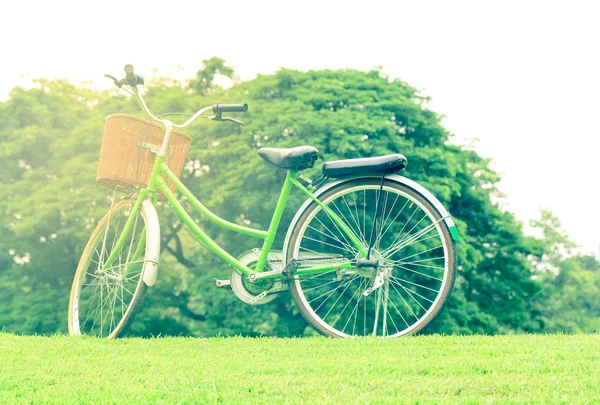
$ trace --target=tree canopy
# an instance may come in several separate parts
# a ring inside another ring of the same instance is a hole
[[[155,111],[191,113],[211,103],[247,102],[251,110],[241,118],[247,126],[202,121],[188,129],[193,141],[181,179],[216,214],[238,223],[267,229],[285,173],[261,160],[255,152],[262,146],[288,147],[309,144],[319,149],[322,161],[401,153],[410,161],[403,174],[428,188],[451,211],[463,240],[457,244],[459,276],[449,305],[428,332],[461,333],[500,333],[599,330],[600,300],[600,267],[595,258],[576,255],[562,236],[559,221],[546,211],[535,225],[543,232],[539,238],[524,235],[522,224],[495,202],[500,198],[496,185],[500,178],[474,150],[451,143],[452,136],[441,124],[441,117],[426,107],[429,100],[404,81],[389,78],[379,70],[365,72],[349,70],[303,72],[286,69],[241,83],[221,58],[211,58],[188,83],[160,77],[144,89],[145,98]],[[32,89],[15,88],[6,102],[0,104],[0,177],[3,183],[0,198],[0,327],[16,333],[52,333],[66,330],[66,314],[71,283],[80,254],[95,225],[109,207],[112,191],[94,183],[105,115],[117,112],[143,116],[133,99],[117,90],[95,91],[60,80],[39,80]],[[230,293],[213,287],[212,278],[228,278],[229,269],[193,240],[164,204],[160,203],[163,251],[157,284],[149,292],[132,330],[137,335],[182,334],[205,336],[225,334],[293,336],[312,333],[287,295],[263,306],[246,306]],[[211,237],[237,255],[256,247],[257,241],[216,227],[204,219],[196,218]],[[304,198],[297,193],[291,195],[275,246],[282,246],[286,227]],[[215,84],[216,74],[235,80],[232,87],[223,89]],[[305,174],[315,178],[320,168],[319,163]]]

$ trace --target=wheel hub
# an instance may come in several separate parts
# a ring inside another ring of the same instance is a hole
[[[115,281],[119,283],[121,283],[124,281],[124,277],[121,275],[115,275],[111,274],[106,271],[103,271],[99,269],[98,269],[93,273],[95,274],[99,276],[99,277],[102,281],[106,281],[107,279]]]
[[[362,254],[359,253],[358,252],[353,261],[353,268],[344,273],[351,274],[357,274],[362,277],[369,278],[373,278],[377,272],[379,268],[383,266],[384,262],[384,258],[380,252],[376,249],[372,249],[371,254],[369,259],[364,258]]]

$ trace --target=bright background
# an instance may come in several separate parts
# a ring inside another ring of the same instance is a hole
[[[433,99],[428,107],[445,116],[443,124],[456,135],[454,142],[470,144],[473,137],[480,140],[474,145],[479,154],[492,159],[494,168],[504,176],[499,188],[507,196],[501,203],[525,222],[537,215],[539,207],[546,207],[559,217],[571,238],[586,252],[598,253],[600,241],[598,162],[600,132],[598,118],[600,107],[599,2],[590,1],[445,2],[365,1],[277,1],[114,1],[90,2],[63,0],[4,2],[0,8],[1,65],[0,72],[0,100],[5,100],[14,85],[27,85],[32,77],[67,78],[73,82],[86,81],[97,88],[111,85],[102,75],[106,72],[121,76],[123,64],[132,63],[141,75],[156,67],[161,75],[175,72],[182,77],[191,77],[199,68],[202,60],[218,55],[235,68],[243,80],[284,67],[302,70],[351,68],[367,70],[380,65],[391,78],[400,78]],[[411,151],[398,151],[410,158]]]

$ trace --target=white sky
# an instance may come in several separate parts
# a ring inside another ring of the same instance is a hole
[[[540,207],[548,207],[560,218],[567,233],[588,252],[597,252],[600,241],[598,163],[600,132],[598,118],[600,107],[600,2],[554,1],[362,1],[188,1],[30,1],[3,1],[0,6],[0,37],[2,41],[0,64],[0,101],[15,84],[27,83],[27,77],[64,77],[74,82],[91,81],[97,86],[109,86],[102,77],[103,73],[121,74],[123,65],[131,62],[141,74],[155,68],[164,74],[175,71],[180,64],[189,78],[200,66],[201,60],[218,55],[235,67],[242,79],[251,79],[259,73],[272,73],[282,66],[299,70],[350,68],[366,70],[381,64],[389,77],[399,77],[434,99],[429,108],[445,115],[444,125],[461,139],[479,138],[478,153],[493,160],[495,169],[504,174],[500,187],[507,196],[505,206],[524,221],[535,217]],[[410,159],[411,151],[400,151]]]

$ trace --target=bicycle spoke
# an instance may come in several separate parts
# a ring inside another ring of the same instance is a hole
[[[339,227],[331,217],[327,214],[327,217],[331,222],[337,230],[340,235],[341,235],[345,242],[345,244],[348,248],[349,249],[356,251],[358,251],[358,249],[354,248],[351,242],[349,242],[345,235],[345,234]]]
[[[402,212],[404,208],[408,203],[408,199],[402,208],[395,217],[387,228],[384,227],[392,213],[395,206],[400,195],[398,193],[386,218],[384,219],[384,223],[382,224],[382,228],[383,232],[380,232],[376,241],[377,246],[379,243],[383,238],[389,229],[395,222],[397,218]]]
[[[414,291],[409,289],[404,286],[399,282],[395,280],[391,280],[391,282],[401,287],[402,288],[410,295],[414,294],[422,298],[432,304],[434,303],[434,301]]]
[[[382,335],[385,336],[387,335],[387,306],[389,299],[389,280],[385,280],[384,282],[383,291],[383,316]]]
[[[344,251],[345,249],[339,246],[332,245],[332,244],[322,241],[320,241],[316,239],[306,236],[303,237],[306,239],[308,239],[322,244],[327,245],[340,250]]]
[[[428,249],[421,252],[416,253],[409,256],[404,257],[404,259],[406,259],[428,253],[437,249],[443,248],[443,245],[439,245]]]
[[[356,221],[357,227],[362,237],[362,240],[365,241],[364,232],[361,230],[360,219],[358,211],[358,205],[356,195],[355,193],[352,193],[353,198],[354,202],[354,208],[356,215]]]
[[[416,302],[426,313],[427,309],[414,297],[413,293],[415,292],[411,292],[411,290],[405,287],[401,284],[398,285]],[[426,300],[433,304],[433,301],[426,299],[428,298],[422,297]],[[417,295],[420,295],[418,294],[414,293]]]
[[[339,256],[325,255],[322,252],[318,252],[305,247],[300,248],[308,252],[315,253],[315,254],[320,255],[324,258],[329,258],[334,259],[339,258]]]
[[[375,241],[374,241],[373,245],[375,249],[379,249],[379,241],[380,243],[379,236],[383,229],[384,223],[383,225],[386,209],[387,211],[387,202],[389,194],[387,190],[384,190],[385,196],[383,203],[383,207],[381,209],[381,219],[377,222],[376,222],[378,230],[376,229]]]
[[[420,267],[428,269],[435,269],[444,271],[446,267],[442,266],[436,266],[420,264],[415,263],[411,262],[404,262],[401,260],[398,261],[393,264],[396,265],[400,265],[411,266]]]
[[[394,303],[395,302],[391,301],[390,302],[400,317],[404,322],[407,326],[408,327],[410,327],[411,326],[401,313],[397,307]]]
[[[83,323],[84,325],[89,319],[90,321],[90,316],[92,316],[98,309],[97,305],[96,308],[90,314],[91,306],[87,309],[86,316],[86,317]],[[91,303],[92,302],[94,297],[100,293],[95,291],[90,299]],[[102,289],[103,288],[102,284],[97,285]],[[102,301],[98,300],[99,303]]]
[[[110,316],[112,321],[113,311],[113,305],[114,301],[116,298],[116,294],[114,294],[116,290],[111,287],[110,283],[107,283],[107,292],[108,302],[107,300],[108,307],[106,311],[105,320],[105,325],[107,325],[109,329],[109,333],[106,334],[108,335],[112,329],[111,325],[109,321]],[[103,329],[102,328],[101,333],[103,333]],[[112,295],[112,300],[111,298]]]
[[[343,246],[347,246],[337,238],[333,236],[331,236],[315,228],[310,225],[308,225],[308,228],[317,232],[323,235],[328,238],[333,240],[337,242],[341,245]]]
[[[321,303],[321,305],[316,309],[318,310],[323,303],[334,293],[340,288],[345,286],[345,285],[350,283],[353,280],[351,279],[339,284],[336,288],[332,290],[322,294],[315,298],[310,301],[309,302],[309,303],[314,301],[326,295],[328,295],[327,299]]]
[[[356,295],[360,290],[358,287],[355,292],[350,299],[346,304],[336,319],[333,323],[332,326],[336,326],[335,325],[342,315],[348,306],[352,301]]]
[[[441,282],[443,282],[443,279],[423,273],[411,269],[403,266],[401,265],[396,265],[393,267],[398,268],[400,268],[405,270],[411,272],[421,275],[425,277],[437,280]]]
[[[326,283],[321,284],[315,287],[307,288],[309,289],[304,289],[304,292],[309,292],[314,290],[318,288],[320,288],[333,283],[339,280],[334,279]]]
[[[133,293],[127,289],[127,288],[123,286],[123,289],[129,293],[129,294],[133,296],[135,294]]]
[[[415,313],[411,306],[407,303],[402,294],[397,290],[393,284],[392,285],[393,289],[396,290],[396,291],[409,310],[415,318],[416,319],[418,320],[419,318]],[[409,294],[413,300],[414,300],[425,310],[419,302],[417,301]],[[401,284],[400,287],[402,287]]]
[[[357,237],[359,237],[359,238],[363,244],[366,243],[365,237],[364,236],[361,231],[360,226],[357,219],[355,218],[353,213],[349,206],[348,202],[346,201],[345,196],[342,196],[343,201],[347,208],[351,218],[354,223],[357,227],[358,233]],[[344,217],[341,211],[338,209],[339,214],[343,217]],[[351,229],[353,227],[349,226],[350,230]],[[348,220],[348,226],[349,224],[350,220],[349,222]]]
[[[420,238],[435,228],[436,222],[427,227],[420,231],[411,238],[405,240],[404,244],[400,242],[394,246],[382,252],[382,255],[387,258],[392,256],[398,252],[405,247],[409,246],[418,242],[432,238],[436,238],[438,236],[437,234],[431,235],[425,238]]]
[[[353,248],[352,247],[347,240],[343,234],[342,233],[342,238],[344,238],[345,242],[343,242],[337,238],[335,236],[333,232],[317,217],[314,218],[331,234],[331,235],[342,244],[351,250]],[[338,230],[339,232],[339,227]]]
[[[125,312],[125,308],[127,307],[124,301],[123,292],[123,287],[121,284],[120,294],[121,292],[120,302],[121,300],[121,318],[123,317]]]
[[[356,276],[350,280],[347,284],[343,291],[342,291],[337,299],[330,308],[323,318],[325,320],[330,313],[333,309],[337,303],[342,297],[344,293],[348,288],[351,284],[354,279],[356,279]]]
[[[415,208],[411,215],[410,216],[405,222],[403,226],[399,232],[398,232],[393,240],[390,245],[390,247],[395,245],[397,239],[402,235],[404,230],[415,214],[419,208],[418,206],[415,206]]]
[[[355,304],[351,313],[346,323],[342,329],[342,332],[344,332],[354,313],[354,319],[352,335],[355,335],[356,324],[358,312],[358,307],[360,303],[361,297],[362,299],[362,293],[357,296],[356,304]],[[366,279],[362,279],[358,288],[357,291],[363,291],[364,289],[363,283],[364,284]]]
[[[394,317],[393,312],[386,309],[387,310],[387,314],[393,326],[396,330],[396,334],[397,333],[401,332],[401,329],[398,328],[394,320]],[[394,304],[394,303],[392,299],[389,295],[389,285],[386,293],[388,298],[386,304],[391,304],[393,310]],[[386,331],[388,326],[387,321],[386,322]],[[399,312],[399,314],[402,319],[402,316]]]
[[[107,319],[110,315],[109,331],[112,330],[112,326],[114,322],[114,307],[116,300],[116,291],[111,289],[111,293],[114,293],[112,301],[109,305],[107,313]]]
[[[403,264],[409,264],[417,266],[419,265],[414,263],[419,263],[436,260],[443,260],[446,258],[443,256],[439,256],[441,257],[436,257],[424,259],[416,260],[408,262],[405,261],[406,258],[401,259],[397,260],[390,260],[388,259],[384,262],[387,264],[392,264],[396,263]],[[440,268],[444,268],[443,266]]]
[[[406,280],[399,278],[400,277],[391,276],[391,279],[404,282],[421,288],[424,289],[438,293],[437,292],[439,291],[422,285],[417,283],[416,283]]]
[[[419,231],[415,234],[411,234],[412,230],[426,217],[426,215],[414,225],[406,234],[406,235],[401,238],[396,243],[396,240],[402,233],[408,223],[408,221],[400,232],[396,236],[396,237],[390,247],[384,250],[383,254],[388,255],[392,255],[403,247],[403,243],[407,240],[413,240],[421,236],[422,233],[426,233],[428,230],[433,229],[433,224],[426,228]]]

